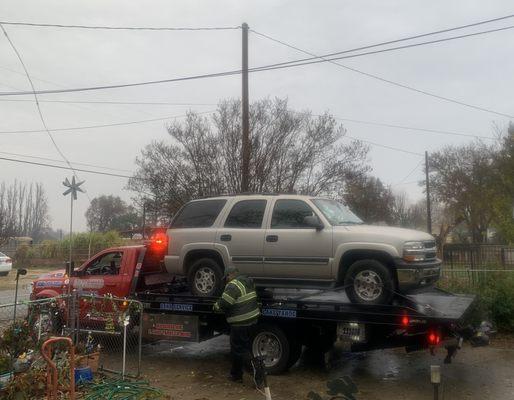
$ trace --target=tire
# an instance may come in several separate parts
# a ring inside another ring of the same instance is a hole
[[[255,326],[252,342],[252,353],[255,358],[263,353],[266,353],[264,363],[267,374],[279,374],[286,371],[286,370],[297,361],[297,358],[293,364],[291,364],[295,355],[291,353],[292,349],[288,338],[283,330],[277,326],[265,324]]]
[[[194,262],[189,269],[188,278],[188,282],[191,293],[196,296],[203,297],[216,297],[220,296],[223,290],[223,275],[221,267],[216,261],[211,258],[201,258]]]
[[[390,304],[394,294],[395,285],[390,270],[383,264],[377,260],[369,259],[355,261],[349,268],[345,276],[344,285],[346,289],[346,293],[351,302],[363,304]]]
[[[9,272],[10,271],[3,271],[5,272],[0,272],[0,276],[5,276],[3,277],[8,276]]]

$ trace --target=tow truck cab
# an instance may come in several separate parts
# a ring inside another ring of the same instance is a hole
[[[131,297],[134,293],[146,290],[153,290],[164,286],[172,282],[174,278],[168,274],[162,262],[163,256],[160,238],[158,243],[154,241],[150,244],[144,245],[112,247],[99,252],[71,272],[64,269],[51,272],[41,276],[33,282],[30,296],[31,300],[58,296],[67,293],[70,285],[72,290],[76,290],[81,293],[101,296],[110,295],[121,298]]]

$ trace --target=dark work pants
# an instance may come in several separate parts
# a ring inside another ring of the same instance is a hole
[[[244,362],[251,359],[251,338],[252,330],[254,325],[242,326],[232,325],[230,332],[230,342],[232,365],[230,375],[240,379],[243,375]]]

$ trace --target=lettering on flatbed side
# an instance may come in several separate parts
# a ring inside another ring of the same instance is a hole
[[[263,309],[262,310],[262,315],[264,316],[271,317],[292,318],[296,318],[297,314],[296,310],[278,309],[269,309],[265,308]]]
[[[192,304],[188,304],[168,303],[160,303],[160,307],[159,308],[163,310],[178,311],[185,311],[189,312],[193,311],[193,306]]]
[[[199,321],[198,316],[190,315],[166,314],[145,314],[143,316],[143,335],[146,339],[155,340],[167,340],[178,341],[199,342]]]

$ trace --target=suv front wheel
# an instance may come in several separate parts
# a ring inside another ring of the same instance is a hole
[[[379,261],[371,259],[365,259],[354,262],[349,268],[345,276],[344,283],[347,295],[353,303],[368,304],[389,304],[393,298],[394,290],[394,282],[390,270],[383,264]]]
[[[188,280],[190,290],[193,295],[203,297],[210,297],[219,296],[223,290],[223,278],[222,269],[216,261],[210,258],[201,258],[194,262],[189,269]]]

